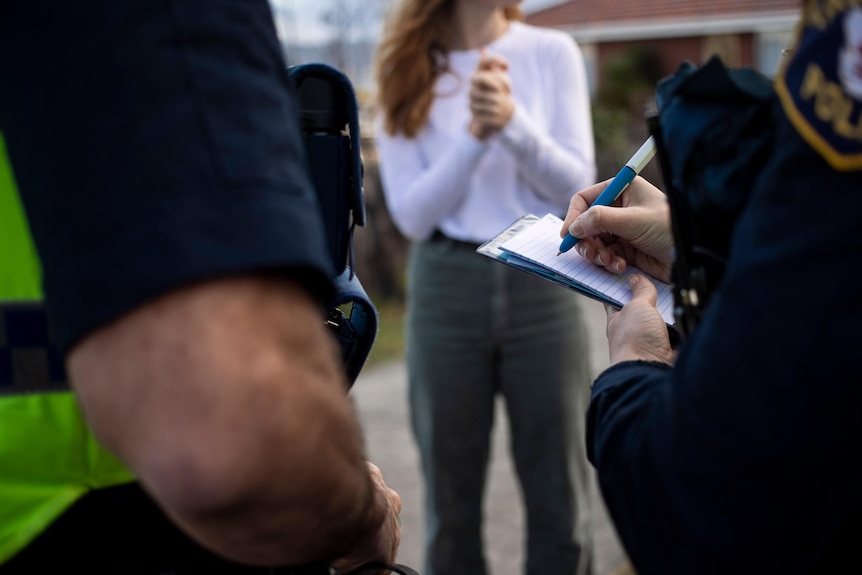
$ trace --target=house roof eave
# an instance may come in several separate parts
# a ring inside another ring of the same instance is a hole
[[[636,21],[595,23],[573,26],[563,26],[555,27],[570,34],[579,43],[585,44],[618,41],[647,40],[736,33],[759,33],[791,31],[795,29],[799,20],[799,10],[732,16],[674,19],[665,19],[649,21],[643,20]]]

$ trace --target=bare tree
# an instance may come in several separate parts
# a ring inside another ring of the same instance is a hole
[[[328,6],[321,11],[321,20],[332,32],[328,46],[328,63],[338,68],[351,77],[358,77],[368,70],[378,38],[378,33],[386,6],[387,0],[328,0]]]

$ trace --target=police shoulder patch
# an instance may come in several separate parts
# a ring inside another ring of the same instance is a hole
[[[862,169],[862,0],[808,0],[803,13],[799,39],[792,58],[776,77],[775,86],[786,114],[801,136],[835,169],[846,171]]]

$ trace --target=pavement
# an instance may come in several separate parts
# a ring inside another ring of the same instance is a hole
[[[369,459],[380,467],[388,484],[400,494],[403,504],[401,515],[402,538],[398,561],[421,571],[423,559],[423,491],[418,454],[409,426],[406,387],[406,367],[401,359],[362,371],[351,392],[365,431]],[[522,575],[524,555],[523,508],[507,446],[508,430],[502,405],[498,405],[492,452],[484,503],[485,520],[484,531],[485,549],[490,575]],[[594,480],[591,505],[593,520],[595,563],[595,575],[613,575],[629,573],[625,556]],[[602,305],[585,297],[581,301],[591,337],[591,367],[596,375],[608,365],[608,350],[605,335],[605,312]]]

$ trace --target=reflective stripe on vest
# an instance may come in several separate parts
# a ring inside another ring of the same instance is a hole
[[[0,134],[0,305],[6,309],[0,316],[0,565],[24,547],[80,497],[92,489],[134,481],[132,474],[112,455],[99,445],[85,423],[74,397],[65,384],[61,358],[47,346],[48,332],[41,304],[41,271],[6,156],[4,142]]]

